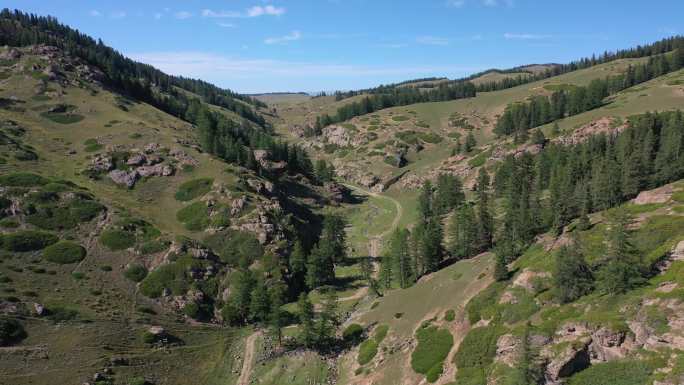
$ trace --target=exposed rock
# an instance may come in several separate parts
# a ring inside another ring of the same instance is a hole
[[[144,148],[145,153],[150,154],[151,154],[161,149],[161,145],[159,143],[153,142],[152,143],[148,143]]]
[[[347,201],[350,191],[345,186],[335,182],[330,182],[325,185],[326,189],[330,195],[330,198],[333,202],[340,203]]]
[[[113,169],[113,163],[111,157],[103,155],[96,155],[91,162],[91,169],[95,171],[102,172],[107,172]]]
[[[568,377],[575,373],[587,368],[590,364],[589,345],[591,341],[591,337],[585,337],[572,343],[568,343],[563,346],[559,352],[553,352],[554,348],[558,349],[555,344],[542,350],[542,356],[546,359],[545,378],[547,384],[560,384],[563,379]]]
[[[183,165],[188,165],[195,166],[199,164],[199,162],[191,156],[186,153],[185,151],[178,149],[172,149],[169,154],[173,157],[180,163]]]
[[[22,53],[18,50],[14,48],[9,48],[0,53],[0,59],[5,60],[15,60],[20,58]]]
[[[507,290],[502,294],[500,299],[499,302],[501,304],[516,304],[518,303],[518,299],[512,292]]]
[[[552,275],[548,272],[535,272],[526,268],[515,278],[513,282],[513,286],[522,287],[531,292],[535,290],[535,280],[542,278],[548,278]]]
[[[153,166],[142,166],[137,168],[136,171],[139,175],[143,177],[152,176],[170,176],[174,174],[174,170],[173,166],[166,164],[157,164]]]
[[[231,216],[235,217],[239,215],[241,213],[247,202],[247,200],[246,196],[243,196],[237,199],[236,199],[231,202]]]
[[[254,150],[253,152],[255,160],[260,163],[269,159],[269,154],[267,150]]]
[[[567,145],[572,145],[582,143],[589,139],[591,136],[602,133],[607,134],[616,134],[623,131],[627,126],[627,124],[616,125],[615,119],[611,117],[603,117],[579,128],[575,130],[569,135],[552,139],[552,142]]]
[[[604,362],[612,360],[624,358],[634,347],[633,337],[630,334],[629,338],[624,331],[614,331],[605,327],[602,327],[590,334],[592,341],[589,347],[590,354],[592,363],[599,362]]]
[[[127,159],[127,165],[132,166],[140,166],[146,163],[147,158],[146,158],[144,154],[137,153],[139,154],[134,154]]]
[[[671,198],[673,190],[672,185],[666,185],[652,190],[644,191],[640,192],[637,197],[632,200],[633,204],[643,205],[641,204],[663,203],[667,202]]]
[[[337,125],[331,125],[323,128],[323,135],[327,142],[341,147],[346,147],[352,145],[352,140],[349,134],[345,128],[341,126]]]
[[[167,335],[166,329],[160,326],[152,326],[148,328],[148,332],[153,335],[158,337],[162,337]]]
[[[130,172],[121,170],[114,170],[108,173],[110,178],[113,182],[117,184],[124,185],[129,189],[133,187],[140,176],[136,170]]]
[[[510,367],[515,367],[520,358],[522,352],[521,347],[521,340],[511,334],[503,334],[497,341],[497,347],[495,359],[496,362],[501,362]]]
[[[35,314],[38,316],[42,316],[45,315],[46,311],[45,307],[41,304],[39,303],[34,303],[33,305]]]

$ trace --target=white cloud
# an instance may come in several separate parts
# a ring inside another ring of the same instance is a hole
[[[102,15],[99,11],[95,10],[91,10],[89,13],[90,16],[95,17],[100,17]]]
[[[260,16],[265,15],[279,16],[285,13],[285,8],[280,8],[270,5],[264,6],[253,6],[247,10],[247,15],[250,17],[256,17]]]
[[[176,19],[183,20],[188,19],[192,17],[192,13],[185,11],[175,12],[174,16]]]
[[[429,45],[438,45],[442,46],[449,45],[449,39],[441,37],[431,36],[419,36],[421,37],[416,38],[416,42],[420,44]]]
[[[504,33],[504,38],[510,40],[537,40],[548,39],[552,37],[551,35],[534,34],[524,33]]]
[[[126,17],[127,15],[127,13],[123,11],[115,11],[110,14],[110,18],[115,19],[121,19]]]
[[[276,7],[272,5],[260,6],[257,5],[249,8],[243,12],[229,11],[216,11],[209,9],[203,9],[201,13],[203,17],[216,18],[251,18],[263,16],[278,16],[283,15],[286,11],[286,9],[281,7]]]
[[[205,52],[161,52],[131,53],[127,54],[134,59],[154,66],[171,74],[189,76],[209,79],[220,73],[232,76],[236,78],[258,78],[264,75],[320,76],[369,76],[460,72],[481,70],[481,67],[424,66],[392,67],[380,66],[351,65],[328,63],[295,62],[267,59],[252,59],[226,56]]]
[[[302,35],[301,32],[297,31],[292,31],[291,33],[284,36],[267,38],[264,41],[265,44],[279,44],[286,43],[290,41],[295,41],[301,39]]]
[[[464,6],[465,4],[465,0],[447,0],[446,3],[447,6],[456,8],[460,8]]]

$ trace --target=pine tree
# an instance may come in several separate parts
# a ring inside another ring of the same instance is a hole
[[[543,146],[546,142],[546,138],[540,128],[538,128],[534,130],[532,138],[532,143],[534,144]]]
[[[271,305],[268,320],[269,329],[278,342],[278,345],[282,345],[282,329],[286,323],[286,316],[283,310],[281,309],[284,303],[283,299],[285,295],[286,289],[283,285],[275,285],[270,291],[270,299]]]
[[[477,146],[477,142],[472,132],[473,131],[470,131],[467,136],[464,145],[464,151],[465,153],[469,153]]]
[[[231,301],[237,315],[243,322],[246,322],[249,316],[250,312],[252,296],[250,296],[255,285],[253,274],[249,269],[239,269],[233,277],[233,293],[231,296]]]
[[[260,278],[256,283],[251,295],[250,304],[250,318],[257,322],[263,322],[268,321],[268,318],[271,312],[270,303],[270,297],[264,281]]]
[[[315,320],[315,316],[313,304],[310,302],[306,293],[301,293],[298,300],[297,304],[300,327],[300,333],[299,337],[300,341],[305,347],[310,348],[314,346],[316,342]]]
[[[477,186],[476,186],[478,202],[477,230],[478,246],[478,251],[483,251],[489,249],[492,245],[494,229],[494,221],[490,210],[489,199],[489,176],[487,172],[484,168],[481,168],[478,175]]]
[[[324,285],[332,283],[334,279],[334,268],[333,257],[334,251],[331,244],[324,239],[320,239],[322,240],[312,248],[308,258],[306,278],[306,283],[309,289],[314,289]]]
[[[329,347],[334,339],[336,334],[336,330],[339,325],[338,302],[338,298],[334,290],[327,290],[324,294],[324,296],[321,310],[315,327],[317,344],[321,347]]]
[[[444,215],[456,208],[464,201],[465,197],[463,190],[462,184],[457,176],[448,174],[439,174],[437,180],[436,192],[434,198],[434,209],[437,215]]]
[[[556,295],[561,303],[565,303],[573,301],[591,292],[593,285],[593,275],[582,254],[578,244],[575,242],[571,247],[563,246],[556,255],[555,267],[553,275]]]
[[[477,227],[474,210],[469,204],[464,204],[454,212],[450,220],[448,229],[449,241],[449,250],[452,255],[458,258],[466,258],[474,255],[478,247],[478,241]]]
[[[633,221],[631,216],[625,209],[618,209],[611,214],[610,225],[608,233],[608,247],[605,260],[602,266],[598,271],[597,280],[598,287],[605,293],[610,294],[618,294],[623,293],[641,284],[645,281],[641,271],[642,263],[637,251],[633,245],[631,240],[632,234],[630,227]]]
[[[555,122],[552,127],[551,136],[553,137],[557,137],[559,134],[560,136],[560,128],[557,122]]]
[[[426,180],[423,184],[418,200],[418,208],[420,215],[421,220],[424,222],[426,221],[434,215],[433,208],[433,191],[432,184],[430,180]]]
[[[506,261],[506,256],[498,251],[495,255],[494,277],[496,281],[506,281],[509,277],[509,273]]]
[[[300,289],[302,289],[304,285],[306,276],[306,272],[307,258],[305,251],[301,243],[301,241],[297,240],[291,253],[289,259],[289,265],[293,281],[297,283]]]

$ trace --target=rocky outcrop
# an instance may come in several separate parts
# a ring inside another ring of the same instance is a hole
[[[548,272],[536,272],[526,268],[519,274],[518,274],[513,282],[513,286],[521,287],[526,289],[528,291],[533,292],[536,290],[535,286],[537,281],[541,279],[550,278],[551,274]]]
[[[335,182],[330,182],[325,185],[325,188],[329,194],[331,201],[339,204],[347,201],[350,193],[350,190],[344,186]]]
[[[164,177],[173,175],[175,171],[173,166],[165,164],[157,164],[153,166],[143,166],[139,167],[135,170],[139,175],[143,177],[156,176],[162,176]]]
[[[627,128],[627,124],[617,124],[617,121],[611,117],[604,117],[587,124],[575,130],[569,135],[559,137],[551,140],[552,142],[564,145],[572,145],[582,143],[589,139],[592,136],[598,134],[616,134],[621,132]]]
[[[664,203],[670,200],[673,192],[673,188],[671,184],[669,184],[652,190],[644,191],[640,192],[637,197],[632,200],[633,203],[638,205],[658,203]]]
[[[522,353],[522,343],[521,339],[511,334],[503,334],[497,341],[497,346],[495,358],[495,362],[500,362],[510,367],[515,367],[519,361]]]
[[[563,379],[590,366],[590,361],[589,346],[591,342],[591,337],[584,337],[573,342],[565,342],[561,345],[554,345],[542,349],[542,356],[546,361],[544,376],[547,384],[561,384]]]
[[[133,187],[141,175],[135,170],[131,171],[117,170],[112,170],[108,175],[113,182],[117,184],[125,186],[129,189]]]

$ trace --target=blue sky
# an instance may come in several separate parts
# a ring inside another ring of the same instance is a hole
[[[2,6],[59,18],[63,22],[103,41],[129,56],[154,65],[170,73],[200,78],[240,92],[309,91],[355,89],[414,78],[433,76],[459,77],[492,67],[504,68],[531,63],[564,62],[603,51],[629,47],[683,32],[684,0],[641,1],[575,0],[311,0],[184,0],[170,1],[142,0],[96,1],[74,0],[3,0]]]

